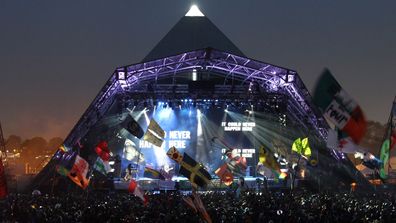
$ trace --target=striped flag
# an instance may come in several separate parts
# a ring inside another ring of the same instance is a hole
[[[165,178],[161,173],[160,171],[153,169],[149,167],[145,167],[144,174],[145,177],[148,177],[156,179],[165,180]]]
[[[318,82],[314,91],[313,100],[316,105],[322,110],[324,116],[338,128],[340,129],[351,137],[355,143],[359,143],[363,137],[366,131],[366,120],[364,116],[363,112],[360,107],[347,93],[340,85],[333,76],[327,68],[322,74]]]
[[[144,140],[158,147],[161,147],[164,140],[165,134],[165,132],[154,119],[151,119],[147,130],[143,137]]]
[[[145,206],[148,204],[148,197],[145,195],[143,190],[139,187],[137,182],[133,179],[132,178],[128,188],[128,191],[138,197],[142,200]]]
[[[68,177],[81,188],[84,189],[88,186],[89,182],[89,179],[86,178],[88,173],[89,165],[87,161],[78,155],[77,155],[72,169],[71,170],[68,174]]]
[[[221,166],[215,172],[215,173],[221,180],[224,184],[228,186],[232,184],[233,182],[233,176],[232,172],[228,169],[228,167],[226,163],[225,163]]]
[[[98,157],[95,162],[94,165],[94,169],[103,174],[103,175],[107,175],[111,170],[111,169],[110,165],[108,161],[104,161],[99,157]]]

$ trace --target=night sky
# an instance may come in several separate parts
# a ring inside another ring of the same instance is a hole
[[[192,1],[161,1],[157,0],[133,1],[84,0],[66,1],[43,0],[39,1],[23,0],[1,0],[0,6],[0,119],[6,137],[11,134],[19,135],[24,138],[36,136],[51,137],[56,136],[65,137],[89,105],[116,67],[139,62],[188,10]],[[388,118],[392,101],[396,93],[396,1],[383,1],[361,0],[304,1],[300,0],[278,1],[205,0],[196,2],[203,13],[235,43],[248,57],[296,70],[303,80],[309,90],[311,90],[323,68],[328,67],[344,88],[362,107],[368,119],[385,123]]]

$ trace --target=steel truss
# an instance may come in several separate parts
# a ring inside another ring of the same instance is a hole
[[[316,131],[316,135],[320,138],[324,139],[327,135],[327,124],[312,102],[312,98],[296,71],[266,63],[209,48],[201,50],[198,50],[142,63],[124,66],[117,68],[67,137],[65,141],[66,145],[71,146],[75,145],[79,139],[85,135],[88,131],[104,114],[115,101],[118,95],[138,93],[143,93],[147,85],[155,83],[162,78],[174,77],[181,73],[192,72],[193,69],[221,75],[224,77],[224,87],[220,86],[216,86],[216,90],[227,88],[226,81],[231,79],[236,80],[241,84],[240,88],[251,83],[258,83],[260,87],[268,93],[279,93],[287,95],[289,99],[288,103],[294,104],[287,107],[293,115],[298,117],[302,122],[305,122],[304,126],[312,126]],[[181,92],[184,87],[179,87]]]

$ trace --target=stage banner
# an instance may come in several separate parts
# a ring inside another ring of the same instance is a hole
[[[313,98],[314,103],[322,110],[324,116],[338,128],[340,129],[351,137],[355,143],[359,143],[363,137],[366,131],[366,120],[362,111],[360,107],[347,93],[340,85],[333,76],[327,68],[321,75],[318,81],[314,91]]]

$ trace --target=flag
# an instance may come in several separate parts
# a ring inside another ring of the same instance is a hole
[[[366,131],[366,120],[364,116],[363,112],[360,107],[346,92],[339,84],[336,80],[332,75],[329,70],[326,69],[322,74],[318,81],[314,91],[313,100],[316,105],[322,110],[324,116],[338,128],[340,129],[351,137],[355,143],[359,143],[363,137]]]
[[[209,214],[208,213],[205,208],[202,201],[197,193],[193,192],[193,193],[192,197],[188,196],[189,197],[184,197],[182,198],[185,203],[196,213],[198,213],[202,220],[203,220],[208,223],[211,223],[212,221]]]
[[[309,158],[311,155],[311,149],[309,145],[308,138],[305,138],[301,140],[301,138],[298,138],[293,142],[292,147],[292,151],[293,151],[307,158]]]
[[[138,197],[142,200],[145,206],[148,204],[148,198],[144,193],[144,192],[139,186],[137,182],[133,179],[132,178],[128,188],[128,191]]]
[[[183,201],[196,213],[197,213],[197,210],[193,201],[191,197],[187,196],[189,197],[182,197]]]
[[[328,133],[326,143],[327,148],[334,149],[336,149],[338,147],[339,143],[338,135],[336,130],[330,129],[329,128]]]
[[[63,176],[67,176],[74,164],[74,162],[76,158],[76,152],[64,152],[64,150],[60,149],[55,153],[54,158],[56,158],[59,160],[58,163],[55,168],[56,168],[57,173]]]
[[[95,162],[94,165],[94,169],[103,174],[103,175],[107,175],[111,170],[111,169],[110,165],[108,161],[104,161],[99,157],[98,157]]]
[[[147,130],[143,137],[145,141],[146,141],[158,147],[161,147],[164,140],[165,134],[165,132],[154,119],[151,119]]]
[[[185,152],[183,156],[175,147],[171,147],[168,151],[167,153],[168,157],[179,163],[181,167],[180,168],[179,173],[188,178],[191,183],[199,186],[203,187],[209,183],[211,179],[211,178],[210,174],[209,174],[201,163],[198,163],[188,155]]]
[[[380,174],[381,179],[387,179],[388,177],[388,173],[387,168],[388,170],[387,166],[385,166],[388,162],[389,161],[389,157],[390,143],[389,138],[383,141],[380,152],[380,159],[383,163],[383,165],[381,165],[379,174]]]
[[[165,180],[165,178],[161,173],[160,171],[153,169],[149,167],[145,167],[144,174],[145,177],[153,178],[156,179]]]
[[[88,186],[89,182],[89,179],[86,178],[88,172],[89,166],[88,162],[78,155],[76,155],[75,161],[73,167],[69,173],[68,172],[68,177],[75,183],[79,186],[84,189]]]
[[[5,170],[2,162],[2,158],[0,154],[0,199],[3,199],[7,196],[8,192],[6,179]]]
[[[343,135],[342,136],[342,132],[338,132],[335,130],[331,129],[328,131],[327,146],[328,148],[337,150],[338,151],[344,153],[350,154],[354,154],[358,152],[364,153],[364,152],[368,150],[356,144],[351,137]]]
[[[211,223],[212,221],[210,216],[206,210],[201,199],[197,193],[193,193],[193,201],[198,212],[203,220],[208,223]]]
[[[66,152],[68,152],[72,150],[65,145],[63,143],[59,148],[61,151]]]
[[[136,146],[134,142],[129,139],[126,139],[124,144],[123,157],[124,158],[137,164],[141,164],[141,165],[145,163],[145,159],[143,154],[136,149]]]
[[[181,163],[183,159],[183,155],[174,147],[171,147],[168,151],[167,153],[168,157],[180,164]]]
[[[246,158],[241,156],[236,156],[230,159],[226,160],[226,163],[227,167],[233,174],[241,176],[244,176],[246,171],[247,166],[246,162]]]
[[[127,116],[123,122],[122,121],[121,126],[125,129],[131,134],[140,139],[141,138],[143,137],[144,132],[140,125],[129,115],[127,115]]]
[[[179,173],[188,178],[190,182],[201,187],[203,187],[207,185],[210,181],[212,179],[210,174],[207,171],[204,166],[200,163],[198,163],[188,155],[184,153],[182,162],[180,163],[181,167],[180,168]]]
[[[215,172],[215,173],[221,180],[224,184],[228,186],[232,184],[233,182],[233,176],[232,172],[228,169],[228,167],[226,163],[225,163],[221,166]]]
[[[95,151],[98,156],[104,161],[109,161],[110,157],[110,152],[108,147],[108,143],[106,141],[103,141],[99,142],[95,148]]]
[[[368,150],[356,144],[355,143],[350,137],[346,137],[339,140],[338,145],[335,149],[341,152],[349,154],[354,154],[357,152],[363,152]]]
[[[262,145],[259,149],[259,163],[263,164],[266,167],[279,173],[280,173],[280,165],[277,161],[273,154],[267,149],[263,146]]]
[[[380,175],[381,179],[387,179],[388,177],[388,168],[389,164],[390,152],[394,146],[396,142],[396,96],[392,107],[392,108],[384,138],[385,138],[382,144],[380,152],[380,160],[382,161],[382,165],[380,169]]]

